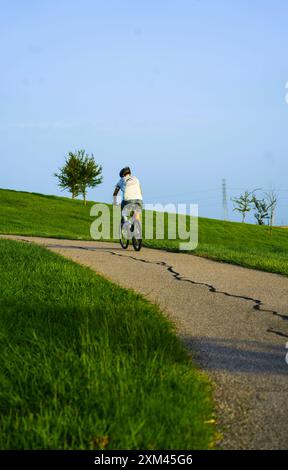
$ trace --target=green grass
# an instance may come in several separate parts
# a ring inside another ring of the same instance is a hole
[[[85,268],[37,246],[8,240],[0,240],[0,349],[0,449],[140,449],[205,449],[212,445],[215,425],[204,422],[212,419],[213,411],[210,386],[206,379],[193,365],[169,323],[157,308],[133,292],[121,288]],[[30,196],[38,209],[44,210],[58,203],[65,208],[66,201]],[[15,218],[10,230],[21,229],[21,220]],[[22,211],[23,225],[28,224]],[[55,213],[55,220],[62,221]],[[76,202],[74,214],[79,206]],[[43,206],[37,206],[43,199]]]
[[[220,221],[211,219],[199,218],[199,245],[194,254],[222,261],[267,271],[288,275],[288,229],[273,228],[271,236],[268,227],[262,227],[254,225]],[[91,201],[84,207],[82,201],[74,200],[52,196],[6,190],[0,190],[0,233],[43,236],[60,238],[83,239],[90,239],[90,226],[92,219],[90,215]],[[179,246],[179,240],[167,240],[167,233],[164,240],[146,240],[144,245],[156,248],[177,251]]]

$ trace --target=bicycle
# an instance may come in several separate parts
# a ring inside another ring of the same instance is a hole
[[[142,246],[142,232],[141,215],[142,211],[139,205],[132,204],[132,208],[128,206],[122,210],[122,216],[126,215],[127,219],[126,221],[121,220],[119,231],[120,231],[119,235],[120,243],[123,249],[127,249],[129,245],[130,240],[132,240],[132,244],[135,251],[140,251]]]

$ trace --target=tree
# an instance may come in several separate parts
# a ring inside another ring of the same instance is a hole
[[[77,153],[69,152],[67,159],[66,157],[65,163],[63,167],[59,168],[59,173],[55,173],[54,176],[58,178],[58,186],[64,190],[68,190],[72,194],[72,198],[78,197],[79,193],[79,182],[80,166],[80,162]]]
[[[87,189],[89,187],[93,188],[102,183],[103,179],[102,172],[103,170],[101,165],[96,164],[93,153],[90,157],[88,154],[85,154],[85,150],[78,151],[78,156],[80,164],[79,179],[79,191],[83,196],[84,205],[86,205],[86,201]]]
[[[265,221],[270,218],[269,217],[269,206],[266,200],[263,198],[260,200],[257,199],[255,195],[254,194],[252,199],[253,201],[254,207],[256,211],[254,215],[259,225],[265,225]]]
[[[275,211],[277,204],[277,197],[275,191],[272,190],[267,193],[266,192],[266,196],[268,201],[269,219],[270,233],[271,234],[274,221]]]
[[[72,198],[74,198],[81,194],[83,195],[84,205],[86,205],[86,196],[88,187],[94,187],[103,182],[102,171],[102,166],[96,164],[93,153],[90,157],[83,149],[73,152],[69,152],[67,159],[66,157],[65,165],[59,169],[59,173],[55,173],[54,176],[58,178],[58,184],[60,188],[69,190],[72,194]]]
[[[244,193],[237,198],[234,198],[233,201],[235,206],[233,210],[242,213],[242,223],[244,223],[246,215],[246,213],[250,212],[252,208],[253,199],[254,191],[257,191],[255,190],[254,190],[250,192],[246,190]]]

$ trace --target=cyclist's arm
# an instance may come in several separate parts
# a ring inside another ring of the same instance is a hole
[[[139,184],[139,185],[141,196],[143,199],[142,187],[139,181],[138,180]]]
[[[113,194],[113,205],[117,205],[117,196],[119,192],[120,188],[117,184],[116,186]]]
[[[116,197],[118,195],[120,188],[119,186],[116,186],[113,194],[113,197]]]

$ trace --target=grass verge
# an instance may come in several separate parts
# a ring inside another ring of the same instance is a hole
[[[274,228],[271,235],[268,227],[209,219],[199,218],[199,244],[197,250],[193,254],[217,260],[266,271],[288,275],[288,229]],[[90,210],[94,202],[88,202],[85,208],[82,201],[45,195],[7,190],[0,190],[0,233],[61,238],[90,240],[90,226],[93,219],[90,215]],[[175,251],[179,251],[179,239],[168,240],[167,219],[164,240],[145,240],[144,245],[153,248],[163,249]]]

